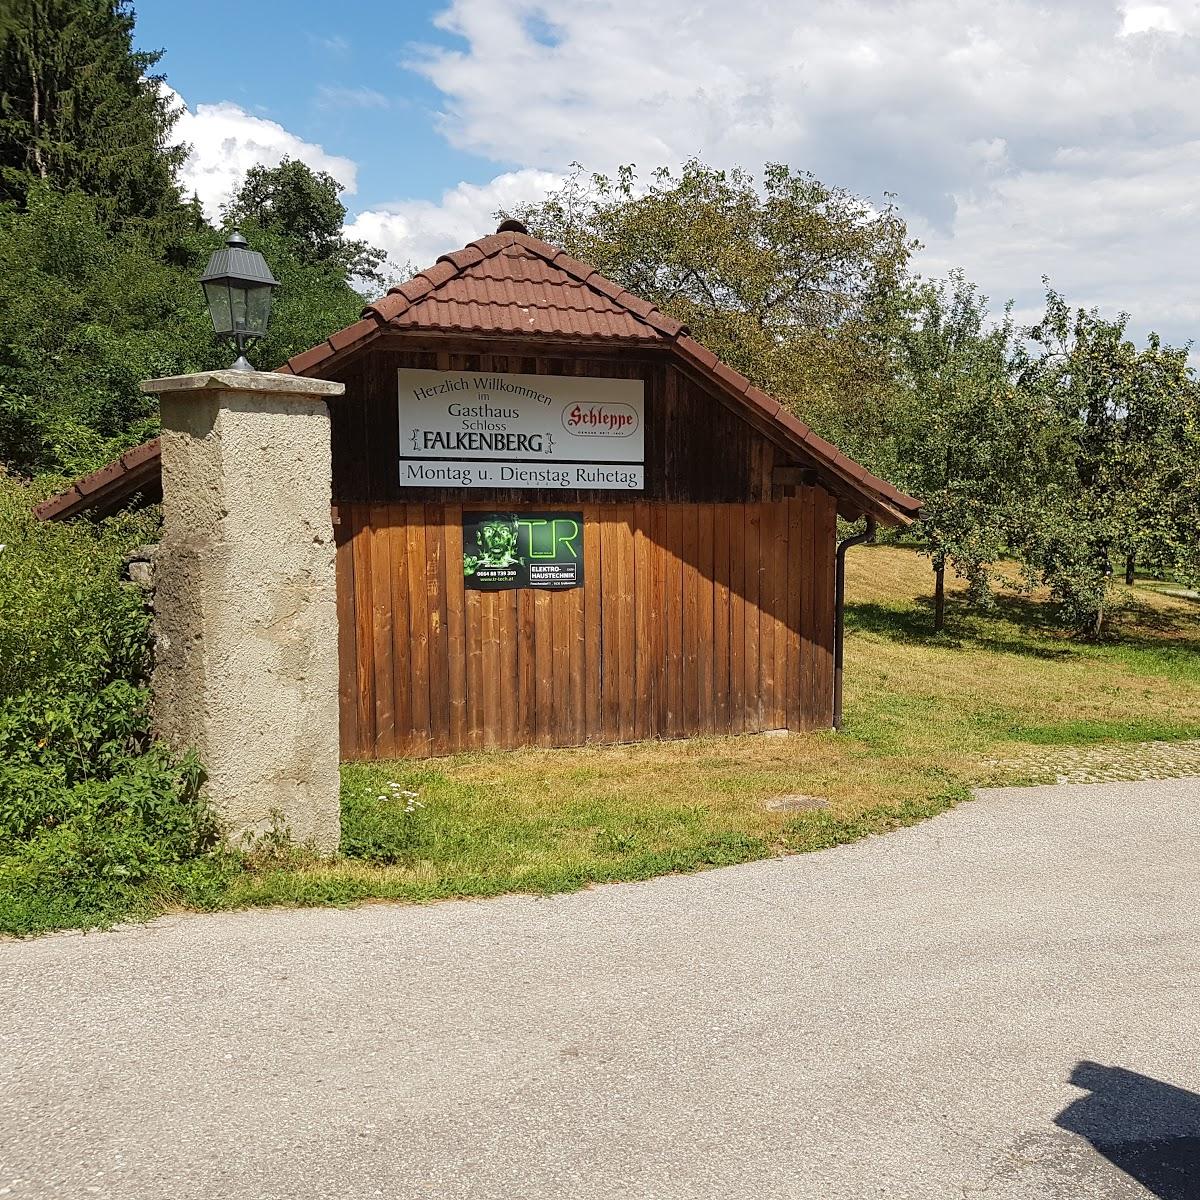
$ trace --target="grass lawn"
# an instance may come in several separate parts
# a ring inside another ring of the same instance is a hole
[[[931,635],[929,562],[908,549],[865,546],[848,555],[845,731],[840,735],[749,736],[590,749],[483,753],[433,760],[347,765],[343,770],[345,858],[322,864],[295,854],[262,851],[205,905],[344,902],[370,898],[422,899],[568,890],[595,881],[629,879],[827,846],[927,817],[964,798],[973,784],[1032,781],[1038,757],[1054,746],[1200,737],[1200,601],[1150,583],[1115,587],[1114,640],[1094,646],[1073,641],[1058,630],[1044,597],[1007,596],[988,614],[967,610],[959,589],[949,591],[947,633]],[[829,806],[811,811],[772,812],[765,802],[787,793],[818,797]]]

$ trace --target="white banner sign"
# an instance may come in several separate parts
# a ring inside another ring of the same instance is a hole
[[[400,369],[399,379],[400,485],[422,487],[638,490],[644,488],[644,384],[638,380]]]

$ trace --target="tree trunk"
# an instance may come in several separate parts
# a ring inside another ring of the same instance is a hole
[[[1125,578],[1125,582],[1127,586],[1133,586],[1135,579],[1135,569],[1136,557],[1133,553],[1126,555]]]
[[[41,80],[33,47],[29,48],[31,92],[31,123],[32,129],[31,148],[33,164],[39,178],[46,180],[48,173],[41,149],[42,129],[41,98]]]
[[[934,632],[939,633],[944,629],[945,619],[945,560],[941,557],[934,559],[935,581],[934,612]]]

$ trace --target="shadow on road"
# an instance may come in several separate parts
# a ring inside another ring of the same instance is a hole
[[[1055,1124],[1088,1140],[1095,1150],[1161,1200],[1195,1200],[1200,1194],[1200,1095],[1129,1070],[1083,1061],[1075,1067],[1069,1082],[1091,1093],[1071,1103],[1055,1119]]]

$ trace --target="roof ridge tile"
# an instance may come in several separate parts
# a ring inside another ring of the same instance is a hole
[[[448,263],[453,265],[457,272],[482,261],[488,257],[477,243],[473,242],[459,250],[442,254],[436,261],[436,265]]]
[[[640,317],[644,319],[654,310],[655,306],[647,300],[637,296],[625,288],[614,300],[634,312]]]
[[[596,268],[574,257],[563,250],[559,250],[552,260],[553,264],[574,277],[582,284],[591,276],[599,274]]]
[[[309,369],[317,365],[334,352],[328,339],[305,351],[292,357],[286,364],[290,369],[290,373],[297,374],[303,374]]]

